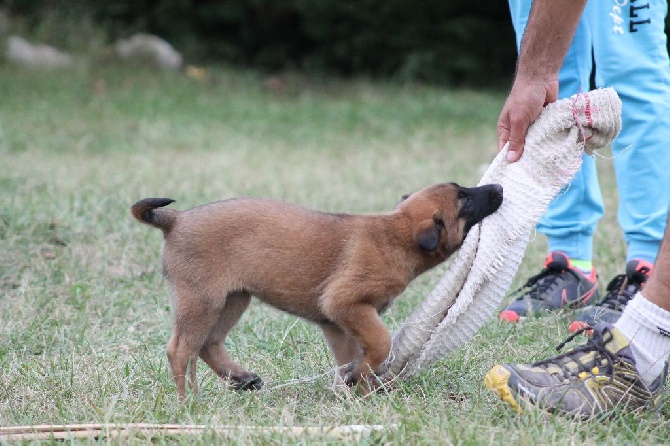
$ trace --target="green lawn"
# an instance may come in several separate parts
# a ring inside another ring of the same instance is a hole
[[[265,389],[254,393],[231,392],[202,362],[198,364],[201,394],[179,405],[164,352],[171,328],[170,303],[160,266],[161,234],[132,220],[128,207],[140,198],[163,195],[177,200],[173,207],[180,209],[231,196],[268,196],[327,211],[372,212],[392,210],[401,195],[435,182],[452,181],[474,186],[497,151],[495,125],[505,92],[456,91],[427,87],[363,81],[318,80],[288,75],[282,92],[271,91],[260,74],[212,67],[209,80],[199,81],[180,75],[102,65],[81,65],[69,71],[41,73],[0,66],[0,426],[39,424],[144,422],[259,427],[370,424],[389,426],[379,433],[348,438],[350,442],[381,444],[662,444],[670,434],[670,396],[660,416],[626,415],[607,422],[576,423],[562,418],[547,419],[537,413],[517,415],[487,392],[481,380],[490,367],[501,361],[528,362],[554,353],[553,347],[567,335],[565,320],[554,317],[512,326],[491,321],[465,346],[415,378],[402,382],[394,393],[363,398],[331,391],[331,360],[318,328],[255,302],[227,341],[232,355],[264,379]],[[596,239],[596,264],[602,282],[623,271],[624,248],[615,216],[617,199],[608,151],[598,162],[608,210]],[[244,428],[225,438],[211,432],[194,436],[155,437],[153,443],[338,444],[344,440],[316,434],[297,437]],[[384,318],[394,331],[432,287],[444,268],[426,274],[411,284]],[[541,234],[532,239],[514,286],[540,269],[546,246]],[[130,440],[150,442],[139,434]]]

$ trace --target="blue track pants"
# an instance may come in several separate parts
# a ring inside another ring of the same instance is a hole
[[[589,0],[559,74],[559,99],[590,90],[590,75],[595,60],[595,82],[597,87],[614,87],[623,102],[622,131],[612,145],[614,167],[619,197],[618,219],[627,248],[627,260],[638,258],[654,263],[665,228],[670,200],[670,67],[664,30],[664,22],[668,7],[666,0]],[[538,225],[538,231],[546,235],[548,239],[549,251],[563,251],[572,259],[593,260],[593,237],[597,223],[604,213],[603,200],[598,181],[595,162],[592,157],[584,156],[583,166],[569,186],[552,202]],[[519,48],[532,0],[508,0]]]

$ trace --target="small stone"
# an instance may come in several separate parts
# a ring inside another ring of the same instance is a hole
[[[8,38],[6,56],[8,61],[16,64],[29,67],[50,69],[71,66],[74,62],[74,57],[68,53],[59,50],[49,45],[33,44],[19,36],[13,35]]]
[[[115,51],[120,58],[126,60],[133,60],[152,64],[164,69],[171,70],[177,70],[181,67],[183,59],[182,55],[178,52],[166,41],[155,35],[139,33],[134,35],[127,39],[121,39],[115,45]]]

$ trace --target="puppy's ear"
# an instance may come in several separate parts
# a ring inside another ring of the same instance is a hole
[[[429,220],[425,220],[419,223],[416,228],[414,237],[417,244],[422,250],[427,251],[435,250],[439,246],[441,229],[444,225],[441,219],[434,218]]]

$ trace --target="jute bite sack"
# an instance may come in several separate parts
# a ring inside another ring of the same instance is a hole
[[[523,156],[518,162],[510,164],[505,159],[507,148],[503,149],[495,158],[479,184],[500,183],[504,190],[504,200],[500,209],[477,226],[472,228],[463,245],[433,290],[394,335],[392,348],[385,364],[387,370],[382,378],[407,377],[428,367],[472,338],[477,331],[497,310],[520,264],[531,233],[552,199],[570,182],[581,166],[583,153],[591,154],[594,150],[609,144],[618,134],[621,127],[621,102],[613,88],[592,91],[548,104],[528,130]]]

